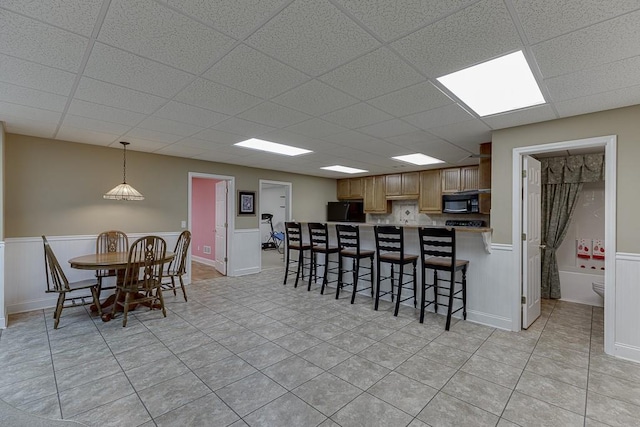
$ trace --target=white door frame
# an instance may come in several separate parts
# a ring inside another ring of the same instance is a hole
[[[522,273],[521,227],[522,209],[521,193],[522,189],[522,156],[563,150],[594,147],[604,147],[605,151],[605,246],[607,250],[607,256],[605,260],[605,289],[604,316],[605,352],[613,355],[615,338],[615,296],[616,292],[615,267],[616,245],[616,177],[617,160],[616,153],[617,135],[608,135],[598,137],[514,148],[512,155],[512,234],[513,264],[516,270],[512,300],[512,310],[513,316],[512,331],[521,331],[521,285],[520,281]]]
[[[262,188],[263,184],[267,184],[280,185],[285,187],[286,197],[286,202],[285,221],[291,221],[292,217],[292,183],[288,182],[269,180],[259,179],[259,201],[262,197]],[[259,213],[260,217],[262,213],[262,203],[260,203]],[[262,270],[262,261],[260,258],[260,270]]]
[[[227,221],[228,225],[227,230],[227,255],[228,259],[227,266],[227,276],[234,276],[235,269],[234,268],[234,261],[232,258],[232,248],[233,240],[231,237],[235,232],[235,203],[229,201],[235,193],[235,178],[231,176],[212,174],[193,172],[188,172],[188,220],[187,229],[191,230],[192,218],[192,182],[193,178],[198,178],[219,180],[223,180],[227,181]],[[191,258],[191,251],[189,251],[189,263]]]

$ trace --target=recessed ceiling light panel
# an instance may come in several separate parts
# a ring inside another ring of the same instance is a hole
[[[392,157],[393,159],[409,163],[416,165],[427,165],[440,163],[444,163],[444,161],[419,153],[414,154],[399,156]]]
[[[311,150],[303,149],[286,145],[262,140],[254,138],[233,144],[237,146],[279,154],[290,156],[296,156],[312,152]]]
[[[436,79],[441,83],[481,117],[545,103],[545,100],[521,50],[447,75]]]
[[[354,168],[337,165],[333,165],[335,166],[321,167],[321,169],[326,170],[334,171],[344,173],[351,174],[367,172],[369,171],[365,170]]]

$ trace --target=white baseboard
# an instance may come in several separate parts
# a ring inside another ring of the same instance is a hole
[[[242,276],[247,275],[260,273],[260,271],[261,271],[259,267],[252,267],[248,268],[240,269],[235,270],[235,276]]]
[[[623,344],[619,343],[614,343],[614,356],[635,362],[640,362],[640,348],[638,347]]]
[[[512,326],[512,319],[475,311],[471,310],[467,310],[467,320],[476,323],[496,328],[510,331]]]
[[[215,267],[215,262],[216,261],[205,258],[204,258],[197,256],[192,255],[191,258],[191,260],[199,263],[213,267]]]

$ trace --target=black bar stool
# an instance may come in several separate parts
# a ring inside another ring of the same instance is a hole
[[[296,277],[294,287],[297,287],[300,276],[304,281],[304,255],[305,251],[310,251],[310,244],[304,244],[302,240],[302,228],[300,223],[294,222],[285,222],[286,246],[286,260],[285,275],[283,284],[286,284],[291,264],[297,264],[296,273]],[[291,254],[292,249],[298,251],[297,259],[291,260]]]
[[[433,304],[436,314],[439,306],[448,306],[445,330],[449,331],[452,314],[462,310],[464,319],[466,319],[466,274],[469,261],[456,258],[456,243],[455,228],[420,228],[419,232],[422,269],[422,295],[421,302],[420,323],[423,323],[425,307]],[[433,284],[426,284],[427,269],[433,269]],[[433,288],[434,300],[426,301],[426,290]],[[462,306],[452,311],[453,299],[462,300]],[[449,272],[449,279],[438,278],[438,271]],[[458,271],[462,272],[461,282],[456,282],[455,278]],[[438,301],[439,296],[445,297],[449,303],[445,304]],[[449,281],[449,285],[439,286],[438,280]],[[461,285],[459,289],[455,290],[456,283]],[[444,289],[446,293],[439,292]]]
[[[394,297],[393,292],[395,283],[394,270],[394,266],[399,266],[399,273],[397,285],[398,288],[394,316],[398,314],[400,303],[412,298],[414,299],[414,307],[417,307],[416,294],[417,283],[416,280],[416,268],[418,255],[404,254],[404,239],[403,228],[398,226],[374,226],[377,258],[376,268],[378,272],[375,305],[375,310],[378,309],[380,295],[380,285],[383,279],[390,279],[391,283],[391,290],[383,293],[382,296],[391,293],[392,301]],[[403,288],[411,289],[406,286],[409,282],[403,282],[404,268],[406,264],[411,264],[413,268],[412,274],[406,273],[412,276],[413,296],[402,300],[401,293]],[[387,263],[391,264],[391,272],[390,276],[382,277],[381,270],[381,263]]]
[[[308,224],[311,247],[311,268],[312,272],[309,278],[308,291],[310,291],[312,282],[316,280],[317,272],[317,268],[319,265],[323,267],[323,280],[321,290],[322,295],[328,283],[328,276],[330,259],[329,258],[330,254],[339,254],[340,248],[336,246],[330,246],[329,241],[328,228],[327,224],[321,223],[310,223]],[[318,264],[318,254],[324,254],[324,264]]]
[[[337,224],[336,229],[338,245],[340,249],[338,264],[338,284],[336,292],[336,299],[338,299],[341,289],[345,286],[351,286],[343,282],[343,259],[347,258],[352,260],[352,269],[347,271],[351,271],[353,275],[351,304],[354,304],[355,298],[358,291],[358,279],[362,277],[369,276],[371,286],[359,290],[361,291],[370,289],[373,298],[374,271],[373,266],[375,252],[372,250],[362,250],[360,246],[359,227],[352,225]],[[369,258],[370,262],[370,267],[361,266],[368,271],[361,275],[360,272],[360,260]]]

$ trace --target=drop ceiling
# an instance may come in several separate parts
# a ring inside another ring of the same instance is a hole
[[[437,1],[343,0],[44,0],[40,1],[4,0],[0,1],[0,117],[8,132],[118,148],[121,140],[129,141],[132,150],[329,177],[344,175],[319,168],[338,164],[378,174],[420,169],[389,158],[419,152],[444,160],[447,165],[475,164],[479,143],[490,141],[492,130],[632,105],[640,103],[640,3],[634,0],[441,0]],[[505,114],[480,118],[438,84],[436,78],[472,65],[522,49],[547,100],[546,104]],[[290,158],[234,147],[234,143],[253,137],[313,150],[311,154]]]

